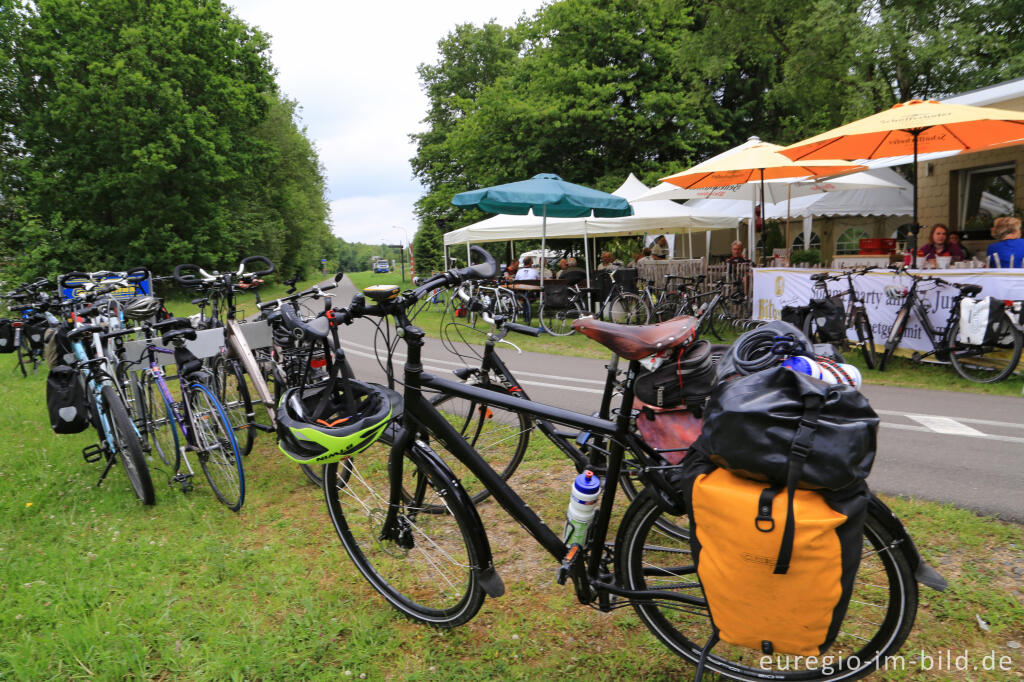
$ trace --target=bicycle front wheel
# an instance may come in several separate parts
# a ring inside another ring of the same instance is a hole
[[[122,400],[112,385],[105,385],[102,389],[103,408],[109,421],[114,446],[131,484],[133,490],[138,499],[147,505],[155,504],[155,493],[139,435]]]
[[[821,656],[801,659],[790,656],[762,656],[762,652],[719,642],[707,657],[706,668],[735,680],[856,680],[878,670],[887,656],[894,654],[908,637],[916,615],[918,597],[916,580],[898,539],[894,538],[871,508],[866,519],[861,563],[855,579],[849,608],[834,644]],[[688,603],[653,598],[633,602],[634,609],[651,632],[675,653],[696,664],[712,633],[712,623],[693,563],[688,539],[662,530],[663,521],[670,521],[674,527],[687,524],[686,516],[676,517],[660,509],[648,490],[644,492],[626,511],[616,543],[617,573],[627,589],[668,591],[688,598]]]
[[[587,315],[577,301],[571,299],[566,306],[558,307],[553,307],[544,303],[540,304],[539,314],[542,327],[549,333],[556,336],[567,336],[574,333],[573,322]]]
[[[878,366],[879,371],[884,371],[892,358],[899,342],[902,338],[909,319],[909,308],[903,307],[898,313],[885,345],[884,352]]]
[[[979,383],[994,383],[1006,378],[1013,372],[1019,362],[1022,351],[1022,333],[1006,318],[999,322],[1000,328],[998,332],[999,340],[994,344],[974,345],[963,344],[958,341],[960,330],[960,320],[956,322],[947,333],[947,342],[951,364],[959,375],[967,380]]]
[[[207,479],[217,499],[233,511],[238,511],[244,503],[245,485],[242,459],[230,420],[213,392],[206,386],[197,382],[188,387],[188,397],[200,463]]]
[[[873,332],[867,314],[863,310],[859,310],[854,313],[853,320],[853,324],[867,369],[874,369],[877,364],[877,356],[874,344]]]
[[[645,325],[649,323],[651,312],[646,300],[636,294],[628,293],[621,293],[610,301],[606,314],[607,320],[617,324],[638,325]]]
[[[404,481],[414,480],[412,496],[391,503],[389,475],[390,446],[380,441],[347,461],[327,464],[324,469],[326,502],[337,533],[346,552],[362,575],[391,605],[410,619],[437,627],[448,628],[467,622],[478,612],[485,595],[474,571],[478,558],[475,541],[471,536],[471,510],[458,504],[446,480],[416,445],[400,455]],[[427,507],[443,509],[443,513],[424,513]],[[388,519],[389,510],[393,510],[392,519]]]

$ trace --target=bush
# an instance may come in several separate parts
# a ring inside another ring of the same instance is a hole
[[[817,249],[811,249],[807,250],[794,251],[790,257],[790,265],[796,265],[802,263],[808,263],[812,265],[817,264],[822,262],[822,258],[821,251]]]

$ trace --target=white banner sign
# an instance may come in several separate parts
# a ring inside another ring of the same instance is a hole
[[[753,318],[764,320],[780,319],[783,306],[805,306],[814,293],[819,298],[822,293],[813,291],[811,275],[825,270],[786,268],[755,268],[753,284]],[[912,284],[911,277],[884,270],[853,277],[854,288],[864,300],[876,345],[880,349],[887,339],[898,312],[905,299],[897,293],[908,290]],[[977,298],[991,296],[1007,300],[1024,300],[1024,272],[1014,274],[1006,270],[982,269],[960,269],[937,271],[913,271],[918,275],[939,277],[950,282],[978,284],[984,288]],[[941,332],[946,326],[953,300],[958,292],[956,288],[927,281],[918,286],[917,293],[925,308],[933,328]],[[933,347],[916,314],[912,314],[899,348],[917,351],[931,351]],[[848,291],[847,279],[827,282],[829,295],[842,295]],[[851,339],[856,340],[853,330],[847,330]]]

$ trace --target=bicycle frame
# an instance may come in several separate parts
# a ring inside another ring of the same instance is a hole
[[[899,311],[893,329],[900,335],[894,340],[898,343],[906,329],[906,322],[902,323],[903,330],[898,329],[901,325],[901,316],[909,316],[911,311],[915,312],[921,326],[932,345],[932,349],[918,356],[917,359],[922,359],[934,354],[940,360],[944,359],[939,355],[945,355],[945,343],[947,335],[959,318],[960,301],[966,296],[961,292],[955,297],[947,321],[946,327],[941,333],[933,326],[926,309],[917,291],[920,281],[915,278],[906,296],[906,300]]]
[[[626,448],[640,450],[643,446],[630,431],[631,409],[621,409],[613,420],[593,417],[518,397],[499,394],[489,390],[443,379],[424,373],[421,360],[424,332],[411,324],[402,311],[396,319],[407,343],[407,358],[404,371],[405,395],[402,423],[391,450],[391,502],[384,527],[393,526],[400,505],[403,453],[417,441],[417,435],[425,428],[483,483],[503,509],[561,564],[559,583],[572,576],[579,600],[587,604],[598,598],[601,610],[611,609],[610,594],[638,598],[658,597],[704,607],[704,600],[685,595],[665,594],[659,591],[635,591],[625,590],[604,579],[605,545]],[[589,552],[573,552],[563,541],[482,458],[438,411],[422,393],[422,389],[430,389],[454,396],[491,404],[528,415],[536,419],[562,424],[608,438],[610,442],[605,484],[592,527]],[[622,405],[633,405],[633,381],[639,369],[639,361],[630,361]],[[482,567],[481,581],[487,584],[487,574],[494,571],[486,548],[487,565]],[[381,316],[382,312],[370,309],[367,313]]]

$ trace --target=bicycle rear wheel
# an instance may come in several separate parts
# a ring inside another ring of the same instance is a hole
[[[19,338],[16,347],[17,364],[23,377],[28,377],[28,371],[27,367],[31,364],[30,356],[31,352],[30,346],[22,328],[18,333]]]
[[[833,645],[821,656],[796,660],[791,656],[764,656],[761,652],[720,642],[710,651],[705,668],[736,680],[855,680],[878,670],[887,656],[897,653],[913,626],[918,602],[917,583],[907,558],[875,510],[869,509],[865,527],[862,556],[846,618]],[[653,634],[675,653],[696,664],[713,631],[692,558],[688,539],[664,532],[658,523],[667,517],[676,525],[687,525],[686,516],[674,517],[660,508],[647,490],[626,511],[616,542],[617,573],[627,589],[668,591],[692,597],[693,603],[654,599],[633,602],[634,609]],[[822,668],[805,668],[813,664]]]
[[[854,313],[853,320],[853,324],[867,369],[874,369],[878,363],[877,354],[874,345],[874,341],[872,329],[866,312],[858,310]]]
[[[548,333],[557,336],[567,336],[574,333],[573,323],[586,315],[582,308],[576,300],[570,300],[565,307],[553,307],[544,303],[540,304],[539,313],[541,325]]]
[[[653,313],[656,322],[663,322],[676,317],[682,314],[683,300],[680,294],[676,293],[670,293],[662,296],[655,307]]]
[[[478,560],[476,540],[472,536],[471,510],[458,503],[445,478],[416,445],[401,455],[404,480],[415,481],[411,496],[391,505],[389,475],[390,446],[379,441],[353,458],[325,465],[325,498],[331,518],[344,549],[362,575],[396,609],[410,619],[437,627],[448,628],[467,622],[477,613],[485,597],[474,570]],[[443,513],[424,513],[427,507],[443,509]],[[394,510],[392,522],[387,522],[389,508]]]
[[[609,302],[605,315],[607,320],[618,324],[637,325],[645,325],[649,323],[651,312],[646,300],[636,294],[630,293],[621,293]]]
[[[180,458],[178,428],[178,424],[171,407],[165,399],[154,376],[147,373],[145,378],[143,391],[146,408],[146,429],[156,452],[162,462],[169,467],[172,473],[176,473],[180,465]]]
[[[188,397],[200,463],[207,479],[217,499],[233,511],[238,511],[244,503],[245,485],[242,460],[230,421],[215,395],[207,386],[197,382],[188,387]]]
[[[102,389],[103,410],[108,418],[116,452],[125,470],[135,495],[146,505],[155,504],[155,493],[140,438],[124,404],[114,387],[106,384]]]
[[[240,452],[243,456],[250,454],[255,438],[255,430],[250,425],[250,421],[253,417],[253,406],[244,371],[238,361],[221,356],[215,359],[213,371],[216,383],[216,393],[231,423]]]
[[[431,400],[438,411],[504,480],[508,480],[522,461],[528,446],[529,438],[534,425],[527,415],[478,401],[443,394],[439,394]],[[480,481],[452,456],[444,460],[452,467],[463,486],[475,504],[487,498],[489,493]],[[512,396],[510,392],[502,388],[494,387],[494,392],[506,396]],[[427,511],[439,511],[441,508],[428,508]]]
[[[979,383],[994,383],[1006,378],[1013,372],[1019,362],[1022,351],[1022,333],[1006,318],[999,321],[1000,328],[998,334],[1002,343],[979,345],[962,344],[958,340],[960,324],[959,319],[947,333],[947,343],[949,350],[949,358],[956,372],[967,380]]]

